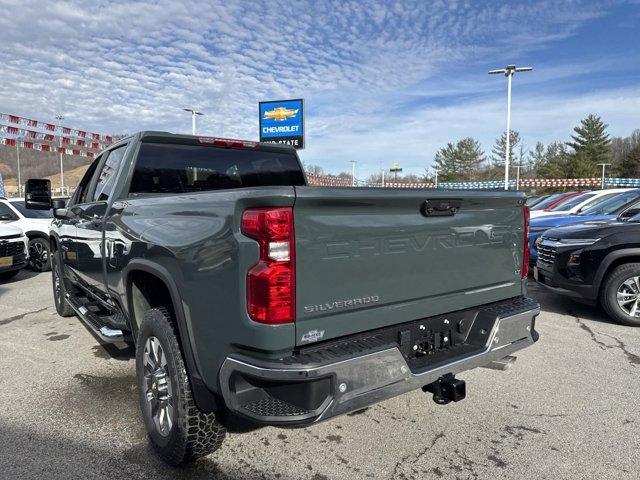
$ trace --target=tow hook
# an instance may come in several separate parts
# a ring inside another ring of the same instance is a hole
[[[464,380],[456,379],[453,374],[446,374],[430,384],[423,386],[422,390],[433,394],[433,401],[438,404],[443,405],[450,403],[452,401],[457,402],[464,399],[466,395],[466,385]]]

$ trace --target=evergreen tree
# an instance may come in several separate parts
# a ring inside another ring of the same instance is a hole
[[[449,143],[438,151],[435,156],[435,165],[439,172],[439,177],[442,181],[459,180],[470,180],[474,178],[479,171],[486,158],[478,141],[470,137],[466,137],[457,142],[457,144]]]
[[[571,156],[567,150],[566,146],[561,142],[554,142],[548,145],[544,153],[543,160],[537,167],[537,174],[542,178],[573,178],[568,169],[568,163]],[[536,146],[535,154],[539,154],[538,144]]]
[[[621,177],[626,178],[636,178],[640,177],[640,143],[637,143],[625,156],[620,163],[619,171]]]
[[[532,151],[529,152],[529,157],[527,162],[528,166],[533,172],[537,173],[539,168],[544,164],[546,160],[545,149],[543,142],[538,141]]]
[[[581,121],[580,125],[574,128],[575,135],[572,135],[572,141],[566,144],[574,149],[575,157],[572,161],[573,167],[576,173],[581,172],[587,173],[592,172],[589,176],[593,176],[596,172],[598,163],[607,163],[610,149],[611,141],[609,136],[606,132],[607,126],[598,115],[590,114]]]
[[[492,149],[491,159],[494,166],[500,166],[504,167],[506,150],[506,143],[507,135],[506,137],[506,130],[496,141]],[[510,132],[510,149],[509,163],[511,164],[515,156],[513,152],[516,152],[521,140],[519,132],[512,130]]]

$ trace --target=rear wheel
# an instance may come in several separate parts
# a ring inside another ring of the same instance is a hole
[[[609,273],[603,285],[601,296],[601,303],[604,309],[613,320],[624,325],[640,327],[640,263],[627,263],[617,267]]]
[[[44,272],[51,269],[50,252],[49,241],[42,238],[34,238],[29,241],[29,267],[33,270],[39,272]]]
[[[154,308],[147,311],[140,327],[137,343],[136,367],[140,406],[151,444],[162,458],[169,464],[178,465],[213,452],[221,446],[226,433],[225,429],[218,421],[214,413],[204,413],[197,408],[193,399],[189,380],[169,312],[164,308]]]
[[[61,261],[58,253],[52,256],[52,281],[54,301],[55,307],[58,314],[63,317],[69,317],[75,315],[75,312],[66,300],[66,287],[62,271]]]

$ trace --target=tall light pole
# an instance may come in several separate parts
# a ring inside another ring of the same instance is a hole
[[[183,108],[183,110],[191,113],[192,121],[192,135],[196,135],[196,116],[200,116],[204,115],[203,113],[191,108]]]
[[[437,168],[434,168],[435,179],[434,180],[434,188],[438,188],[438,173],[439,173]]]
[[[522,169],[522,165],[513,165],[513,167],[517,169],[516,184],[516,190],[519,190],[520,170],[521,167]]]
[[[533,67],[516,67],[516,65],[508,65],[503,69],[498,69],[489,71],[488,74],[504,74],[508,81],[507,94],[507,121],[506,138],[505,161],[505,185],[504,183],[505,190],[508,190],[509,170],[510,148],[511,112],[511,102],[512,80],[513,75],[517,72],[524,72],[531,71]]]
[[[601,186],[601,189],[604,189],[605,185],[605,170],[606,166],[610,166],[612,164],[608,163],[602,163],[597,165],[602,166]]]
[[[64,180],[63,157],[62,148],[63,128],[61,123],[65,118],[61,115],[56,115],[55,118],[60,124],[59,126],[60,128],[59,144],[60,148],[59,150],[60,166],[60,183],[61,195],[64,195]]]
[[[356,186],[355,171],[357,161],[353,160],[349,161],[352,165],[352,186]]]

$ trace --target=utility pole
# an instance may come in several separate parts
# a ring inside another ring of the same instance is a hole
[[[353,160],[349,161],[352,165],[352,186],[356,186],[355,171],[357,161]]]
[[[19,135],[17,138],[16,136],[16,142],[15,146],[16,146],[17,168],[17,172],[18,192],[18,197],[21,197],[22,186],[21,185],[21,176],[19,146],[21,138]]]
[[[517,72],[524,72],[531,71],[533,67],[516,67],[516,65],[508,65],[503,69],[498,69],[489,71],[488,74],[504,74],[508,81],[507,92],[507,116],[505,162],[505,180],[504,187],[508,191],[510,149],[511,114],[511,102],[512,80],[513,75]]]
[[[60,171],[60,183],[61,195],[64,195],[64,180],[63,157],[62,148],[63,128],[61,123],[65,118],[61,115],[56,115],[55,118],[61,124],[59,125],[60,131],[59,140],[59,144],[60,150],[59,148]]]
[[[434,188],[438,188],[438,173],[439,173],[437,168],[434,168],[435,179],[434,180]]]
[[[605,172],[606,166],[610,166],[612,164],[608,163],[602,163],[597,165],[602,166],[601,186],[601,190],[605,188]]]
[[[191,108],[183,108],[183,110],[191,113],[192,121],[192,135],[196,136],[196,116],[201,116],[205,115],[203,113]]]
[[[520,167],[521,169],[522,165],[513,165],[513,167],[517,169],[516,184],[516,190],[519,190],[520,170]]]

